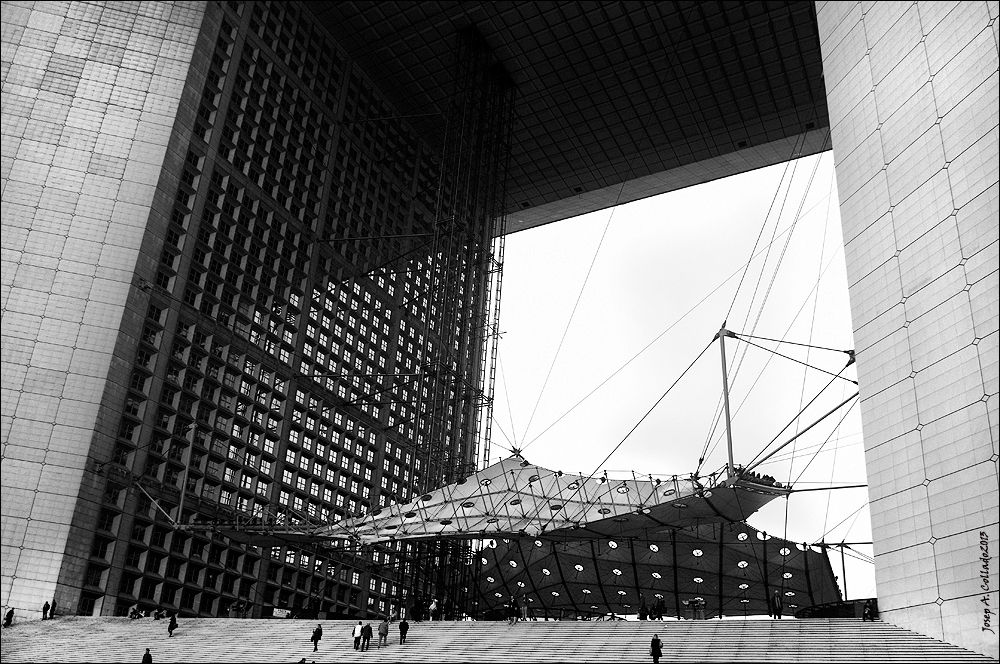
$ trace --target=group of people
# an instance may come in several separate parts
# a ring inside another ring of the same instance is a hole
[[[147,613],[139,609],[137,604],[131,608],[128,615],[130,620],[141,619],[147,617]],[[178,623],[176,613],[169,614],[169,620],[167,629],[169,637],[172,637],[173,633],[178,627]],[[160,620],[167,617],[166,611],[158,608],[153,612],[152,616],[154,620]]]
[[[359,620],[352,630],[355,650],[366,651],[370,649],[370,642],[376,632],[372,627],[370,623],[364,624]],[[376,646],[379,650],[383,645],[388,646],[388,637],[390,629],[388,618],[383,618],[377,628],[378,641]],[[323,635],[322,624],[318,624],[312,633],[310,639],[314,647],[313,652],[318,651],[318,644]],[[408,622],[404,619],[398,623],[399,637],[399,643],[404,645],[409,628]]]
[[[45,601],[42,607],[42,620],[54,619],[56,616],[57,603],[54,598],[51,603]],[[5,628],[11,627],[14,617],[14,611],[13,607],[9,607],[4,614],[2,625]]]
[[[663,620],[666,610],[665,604],[662,597],[657,598],[651,607],[647,607],[644,598],[640,594],[640,605],[638,613],[639,620]]]

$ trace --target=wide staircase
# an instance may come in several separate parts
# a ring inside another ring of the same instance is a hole
[[[857,619],[667,621],[663,622],[597,621],[529,622],[510,626],[505,622],[412,622],[405,645],[399,645],[397,624],[391,625],[389,645],[377,650],[377,634],[368,652],[354,651],[351,631],[357,621],[323,621],[323,637],[315,653],[309,639],[317,622],[297,620],[181,619],[173,637],[168,637],[166,619],[73,618],[17,623],[3,631],[0,657],[4,664],[19,662],[139,662],[148,647],[156,664],[171,662],[298,662],[304,658],[309,662],[650,662],[649,641],[655,632],[664,643],[662,662],[934,662],[949,663],[997,661],[883,622],[863,622]]]

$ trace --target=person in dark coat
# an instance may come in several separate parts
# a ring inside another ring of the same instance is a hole
[[[43,604],[42,611],[42,620],[46,620],[48,619],[48,615],[50,608],[49,602],[47,601]]]
[[[783,606],[780,591],[775,590],[772,595],[770,606],[772,617],[774,619],[781,619],[782,617]]]
[[[654,664],[658,664],[659,660],[662,655],[662,643],[657,634],[654,634],[651,640],[650,653]]]
[[[370,623],[364,625],[362,630],[362,634],[361,651],[367,651],[370,647],[370,641],[373,635],[373,630]]]
[[[322,634],[323,632],[321,624],[319,624],[312,633],[311,640],[314,646],[314,652],[318,651],[318,643],[322,638]]]
[[[5,628],[11,627],[14,616],[14,611],[12,607],[5,613],[2,625]]]
[[[409,628],[408,622],[404,619],[399,623],[398,630],[399,628],[399,643],[404,644],[406,640],[406,636]]]
[[[517,621],[520,614],[520,606],[518,601],[516,597],[513,597],[509,607],[509,624],[514,625]]]
[[[142,658],[142,664],[153,664],[153,659],[149,648],[145,648],[145,653]]]
[[[54,598],[51,603],[49,614],[49,619],[53,619],[56,617],[57,603]]]
[[[173,632],[177,629],[178,625],[176,617],[176,612],[170,615],[170,620],[168,626],[168,636],[172,637]]]

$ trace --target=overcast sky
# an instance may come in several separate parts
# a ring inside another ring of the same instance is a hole
[[[501,315],[500,365],[496,384],[491,462],[504,457],[515,444],[529,461],[548,468],[587,475],[601,468],[612,474],[687,475],[694,471],[708,443],[702,475],[724,467],[727,457],[724,426],[713,427],[722,394],[720,345],[711,341],[725,319],[729,330],[834,349],[854,348],[832,153],[806,158],[514,234],[507,237]],[[782,443],[855,392],[854,384],[838,379],[796,420],[796,415],[833,377],[729,338],[726,345],[730,379],[735,463],[746,465],[775,438]],[[866,483],[858,405],[845,408],[801,437],[759,470],[800,488]],[[752,526],[797,542],[869,542],[871,535],[865,488],[795,494],[771,503],[748,521]],[[759,344],[835,374],[846,365],[846,354],[757,340]],[[872,564],[847,559],[848,597],[865,597],[875,594]],[[693,366],[633,433],[626,436],[693,361]],[[841,575],[839,553],[833,556],[834,573]],[[603,466],[601,461],[621,442],[620,447]],[[842,375],[856,380],[854,366]],[[757,242],[756,257],[743,274]],[[871,546],[856,547],[870,557]]]

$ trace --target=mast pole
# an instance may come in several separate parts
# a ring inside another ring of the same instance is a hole
[[[734,478],[735,472],[731,426],[731,420],[729,396],[727,367],[725,345],[724,341],[725,337],[733,335],[725,327],[726,323],[724,322],[718,334],[720,342],[720,346],[722,366],[722,378],[723,384],[728,456],[728,462],[727,471],[729,478]]]

